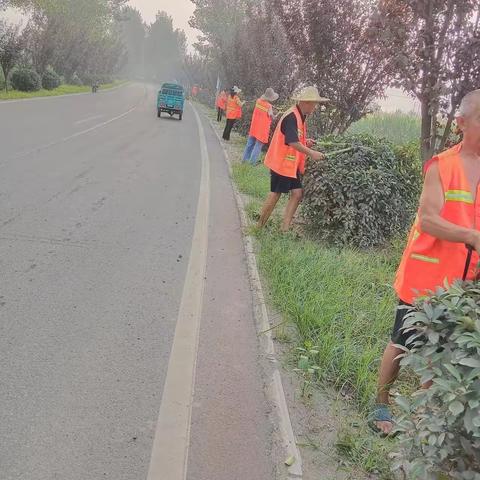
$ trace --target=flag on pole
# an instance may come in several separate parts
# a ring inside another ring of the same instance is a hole
[[[220,92],[220,77],[218,73],[217,78],[216,90],[215,105],[215,109],[217,105],[217,100],[219,96]]]

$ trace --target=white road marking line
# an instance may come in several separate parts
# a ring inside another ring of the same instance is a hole
[[[39,146],[27,151],[15,155],[10,159],[16,159],[24,157],[36,152],[49,148],[86,134],[92,131],[103,127],[126,116],[137,108],[137,106],[135,106],[130,109],[122,114],[112,118],[107,121],[97,124],[85,130],[80,131],[56,141],[43,145]]]
[[[100,118],[105,116],[104,115],[98,115],[90,117],[89,117],[82,120],[77,121],[73,124],[78,125]]]
[[[201,319],[208,244],[208,227],[210,192],[210,168],[205,133],[199,116],[192,104],[197,122],[200,140],[201,166],[201,178],[194,232],[189,261],[167,373],[154,440],[148,476],[148,480],[185,480],[187,473],[191,418],[200,323]]]

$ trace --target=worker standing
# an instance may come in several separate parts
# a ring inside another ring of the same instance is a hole
[[[217,114],[217,122],[221,122],[226,109],[227,101],[227,95],[226,93],[223,89],[218,95],[216,100]]]
[[[404,329],[405,322],[414,309],[413,304],[421,297],[447,283],[451,285],[456,280],[476,278],[480,251],[480,225],[477,218],[480,207],[480,89],[468,93],[462,100],[456,122],[463,133],[463,142],[432,158],[425,166],[425,178],[417,216],[397,272],[394,286],[399,302],[396,313],[391,339],[384,352],[379,373],[377,403],[370,417],[370,425],[383,434],[389,435],[394,427],[394,420],[391,413],[389,392],[400,371],[400,356],[406,348],[410,349],[417,331]]]
[[[264,94],[257,100],[253,113],[249,135],[244,153],[243,160],[245,162],[249,162],[256,165],[262,149],[264,145],[268,143],[270,132],[271,124],[274,117],[272,103],[276,101],[280,96],[271,88],[267,88]]]
[[[223,139],[229,142],[232,129],[236,121],[242,117],[242,107],[245,102],[242,102],[239,97],[240,92],[241,94],[241,89],[234,85],[231,90],[227,100],[226,109],[226,117],[227,119],[225,128],[223,134]]]
[[[258,225],[261,229],[265,225],[274,209],[282,193],[290,193],[290,198],[285,211],[281,231],[288,231],[294,215],[303,197],[303,190],[301,178],[305,170],[305,164],[307,156],[315,161],[322,160],[325,156],[320,152],[311,149],[314,142],[307,138],[306,121],[307,115],[312,114],[320,104],[330,102],[327,98],[321,97],[316,87],[306,87],[295,96],[296,105],[291,108],[283,115],[276,128],[265,159],[265,164],[271,171],[271,192],[264,203]]]

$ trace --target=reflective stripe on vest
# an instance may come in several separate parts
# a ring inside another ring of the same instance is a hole
[[[255,106],[253,114],[250,128],[249,135],[255,138],[262,143],[267,144],[269,139],[270,131],[272,120],[269,114],[271,107],[270,103],[262,99],[258,99]]]
[[[415,223],[411,231],[395,280],[395,290],[399,298],[404,302],[411,304],[418,298],[443,286],[446,280],[449,284],[462,279],[468,252],[464,244],[450,242],[436,238],[422,231],[417,216]],[[438,166],[445,202],[440,214],[442,218],[461,227],[480,230],[480,221],[476,222],[476,212],[480,212],[480,186],[477,192],[470,191],[470,185],[463,168],[463,164],[460,155],[461,143],[434,158]],[[475,279],[479,255],[474,251],[466,279]]]
[[[411,258],[429,263],[433,263],[437,264],[441,261],[437,258],[430,257],[423,255],[412,253],[411,256]]]
[[[474,202],[473,196],[472,196],[471,192],[462,190],[450,190],[445,192],[445,201],[449,201],[462,202],[469,204],[473,204]]]
[[[299,127],[299,140],[301,144],[306,145],[307,132],[306,131],[306,125],[296,105],[290,109],[283,115],[276,128],[269,148],[265,158],[265,165],[273,171],[281,175],[292,178],[297,178],[297,172],[304,173],[305,169],[305,163],[306,155],[299,152],[290,146],[285,144],[285,136],[281,130],[281,126],[284,119],[293,112],[295,116]]]

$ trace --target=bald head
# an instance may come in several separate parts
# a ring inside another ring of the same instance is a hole
[[[458,115],[456,119],[458,126],[463,134],[463,145],[465,149],[474,152],[478,155],[480,155],[480,88],[465,95],[461,102]]]
[[[480,89],[472,91],[465,95],[461,102],[459,109],[459,115],[466,118],[477,112],[480,112]]]

